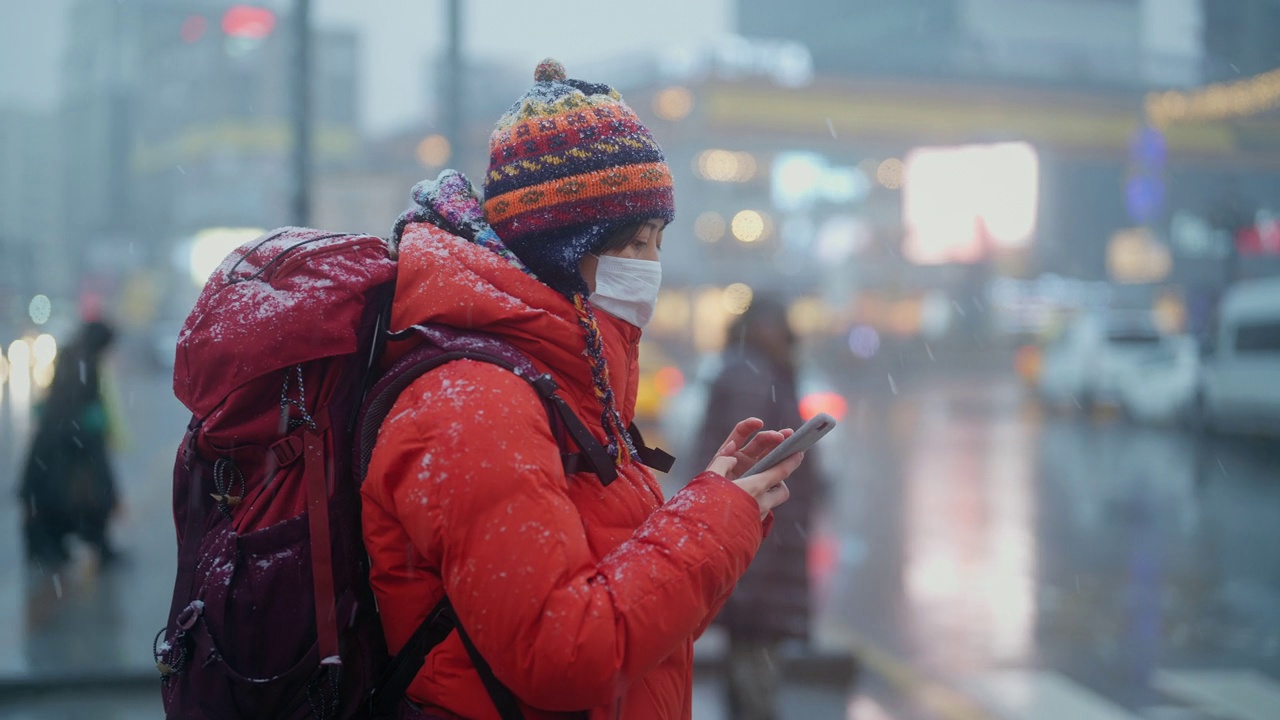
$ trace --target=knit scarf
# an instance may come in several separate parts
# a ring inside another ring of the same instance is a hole
[[[400,215],[393,229],[392,244],[397,250],[405,230],[411,223],[427,223],[496,253],[514,267],[531,277],[537,277],[522,260],[505,245],[485,219],[480,198],[471,182],[457,170],[445,170],[434,180],[424,180],[413,187],[411,195],[416,205]],[[573,305],[586,339],[585,354],[589,361],[595,395],[602,407],[601,422],[607,437],[606,448],[618,466],[629,463],[637,452],[616,407],[598,323],[592,306],[585,293],[575,292],[569,299]]]

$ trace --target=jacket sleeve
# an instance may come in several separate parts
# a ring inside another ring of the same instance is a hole
[[[544,406],[526,382],[492,365],[460,360],[422,377],[407,392],[421,412],[406,411],[388,420],[388,492],[417,552],[437,563],[447,592],[463,625],[497,677],[525,702],[550,711],[569,711],[611,703],[633,679],[648,672],[689,638],[740,577],[758,548],[763,533],[755,500],[723,477],[706,472],[651,515],[624,543],[596,562],[580,514],[571,499]],[[608,503],[608,487],[599,492],[599,502]]]

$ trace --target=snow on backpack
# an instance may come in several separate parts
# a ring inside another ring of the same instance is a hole
[[[503,720],[521,717],[515,697],[496,679],[457,622],[447,598],[441,600],[394,659],[388,657],[368,575],[368,558],[361,540],[359,489],[380,425],[401,391],[423,373],[457,358],[497,363],[529,381],[543,400],[568,471],[588,470],[607,486],[617,473],[606,451],[556,393],[556,383],[511,346],[492,337],[436,326],[415,326],[401,330],[396,339],[417,338],[415,347],[384,372],[378,372],[378,355],[385,340],[396,271],[394,252],[383,238],[286,227],[235,249],[211,276],[184,325],[176,349],[174,391],[193,415],[175,462],[173,498],[179,546],[177,575],[167,624],[156,637],[155,652],[168,718],[391,718],[429,650],[457,630]],[[660,469],[670,469],[670,456],[647,448],[633,428],[642,459]]]

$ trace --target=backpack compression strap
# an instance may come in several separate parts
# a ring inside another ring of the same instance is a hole
[[[418,333],[425,342],[395,363],[368,394],[368,402],[358,421],[355,471],[357,482],[363,482],[380,426],[401,392],[424,373],[457,359],[477,360],[501,366],[529,382],[546,407],[561,454],[566,475],[586,471],[594,473],[605,487],[617,479],[617,469],[611,456],[557,392],[559,387],[550,375],[537,373],[531,362],[510,345],[494,338],[459,334],[439,327],[415,326],[396,334],[404,339]],[[460,625],[447,596],[436,605],[393,660],[369,698],[372,718],[393,717],[408,688],[425,662],[426,655],[455,629],[482,681],[503,720],[519,720],[523,717],[514,694],[499,681]],[[675,459],[669,454],[646,446],[635,424],[628,428],[642,463],[663,472],[669,471]],[[571,453],[565,450],[569,438],[580,452]]]
[[[377,719],[396,717],[399,705],[424,662],[427,653],[442,642],[456,629],[462,642],[486,689],[498,710],[502,720],[522,720],[523,715],[518,702],[513,693],[499,681],[460,625],[448,598],[444,597],[438,602],[419,627],[393,659],[369,697],[370,717]]]

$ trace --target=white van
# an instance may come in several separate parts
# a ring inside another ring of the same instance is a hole
[[[1216,331],[1203,349],[1197,405],[1197,418],[1206,429],[1253,434],[1280,434],[1280,277],[1239,283],[1226,292],[1219,310]]]

